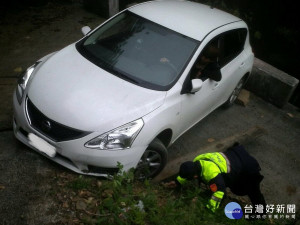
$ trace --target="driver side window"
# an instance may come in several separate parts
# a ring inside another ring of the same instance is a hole
[[[204,48],[198,57],[196,61],[191,70],[190,77],[191,81],[193,79],[200,79],[204,81],[205,80],[209,78],[216,78],[213,80],[219,80],[221,79],[220,74],[214,75],[220,68],[219,65],[220,45],[220,41],[219,36],[217,36],[208,43]]]
[[[214,38],[207,44],[199,55],[192,68],[184,84],[182,89],[181,94],[188,93],[192,90],[192,82],[190,82],[194,79],[200,79],[203,81],[208,80],[206,79],[210,78],[214,80],[217,81],[221,80],[221,74],[219,64],[220,39],[220,35]]]

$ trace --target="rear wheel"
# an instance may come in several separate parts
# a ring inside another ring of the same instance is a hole
[[[235,88],[231,94],[228,99],[224,104],[225,107],[229,107],[233,105],[238,96],[244,85],[247,79],[246,79],[247,77],[246,76],[244,77],[240,80]]]
[[[142,156],[136,168],[135,173],[136,178],[141,179],[153,178],[154,177],[160,173],[165,166],[167,162],[167,149],[159,139],[155,138],[150,144]]]

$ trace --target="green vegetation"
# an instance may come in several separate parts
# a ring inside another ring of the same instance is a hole
[[[207,210],[205,205],[210,195],[210,193],[205,190],[198,188],[196,183],[192,183],[180,191],[167,188],[160,184],[154,184],[148,180],[142,181],[135,181],[133,171],[119,173],[111,179],[101,180],[98,178],[73,175],[67,175],[57,179],[58,185],[62,187],[57,195],[60,203],[60,210],[65,217],[65,221],[71,221],[75,224],[135,224],[139,225],[166,224],[178,225],[187,224],[236,224],[240,225],[255,224],[288,224],[294,220],[285,221],[281,220],[274,221],[266,220],[256,220],[248,221],[244,219],[238,220],[231,220],[226,217],[224,213],[224,208],[226,204],[232,200],[226,199],[218,211],[214,214]]]
[[[69,183],[68,183],[67,187],[68,187],[74,190],[74,191],[78,191],[84,189],[88,189],[91,185],[92,181],[93,180],[89,179],[84,178],[81,174],[77,179],[73,180]]]

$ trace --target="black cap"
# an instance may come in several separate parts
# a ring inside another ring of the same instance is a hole
[[[194,178],[194,177],[197,173],[197,168],[195,163],[191,161],[187,161],[183,163],[182,163],[180,167],[179,174],[180,177],[190,180]]]

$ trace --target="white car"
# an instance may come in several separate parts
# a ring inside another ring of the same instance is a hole
[[[167,148],[186,131],[222,104],[231,105],[234,101],[251,71],[254,57],[250,45],[247,25],[239,18],[209,6],[187,1],[155,1],[136,5],[121,12],[108,20],[92,31],[87,27],[82,28],[85,37],[57,52],[48,55],[37,61],[21,75],[13,98],[14,112],[14,132],[17,139],[54,161],[78,173],[99,176],[107,176],[119,170],[118,163],[122,164],[124,171],[134,167],[139,177],[153,177],[163,169],[167,162]],[[199,62],[210,45],[217,51],[210,62],[199,66]],[[212,68],[208,72],[204,73],[206,67]]]

